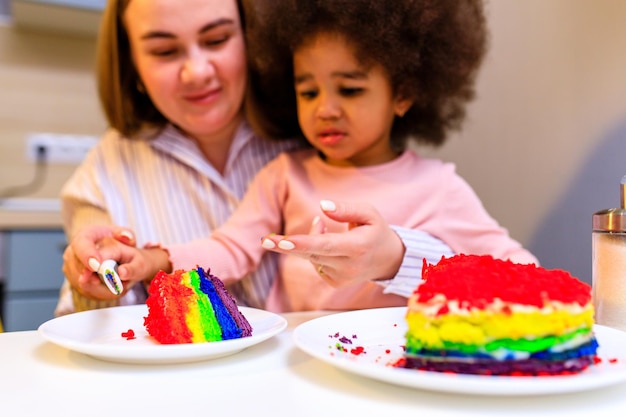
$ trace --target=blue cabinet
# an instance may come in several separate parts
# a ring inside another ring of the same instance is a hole
[[[53,318],[60,288],[64,278],[62,271],[62,257],[66,244],[65,234],[60,230],[11,230],[4,232],[5,238],[5,257],[4,261],[6,274],[4,286],[4,304],[2,318],[5,331],[34,330],[42,323]]]

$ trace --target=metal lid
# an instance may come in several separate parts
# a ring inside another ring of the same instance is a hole
[[[605,209],[594,213],[592,223],[593,227],[593,231],[626,231],[626,175],[622,177],[620,184],[620,208]]]
[[[626,231],[626,210],[621,208],[613,208],[599,211],[594,213],[592,222],[593,224],[593,231]]]

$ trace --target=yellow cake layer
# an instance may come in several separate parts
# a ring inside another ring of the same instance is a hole
[[[447,343],[481,346],[499,339],[530,339],[565,335],[573,332],[578,329],[587,329],[593,327],[593,308],[590,306],[574,314],[566,311],[558,311],[548,314],[538,311],[509,314],[503,313],[494,313],[482,310],[472,312],[465,315],[456,315],[447,314],[434,317],[425,315],[419,312],[409,311],[407,315],[408,333],[412,339],[429,349],[441,349]]]
[[[194,291],[193,295],[189,300],[185,300],[189,307],[186,313],[185,321],[192,335],[192,343],[222,340],[221,333],[221,329],[215,317],[214,310],[210,301],[206,295],[200,289],[200,278],[197,270],[191,270],[181,275],[182,284],[190,288]]]

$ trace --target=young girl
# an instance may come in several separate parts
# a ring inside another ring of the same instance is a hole
[[[487,254],[531,264],[537,260],[490,217],[471,188],[454,172],[454,165],[420,157],[405,146],[409,138],[437,145],[443,142],[449,129],[460,127],[465,103],[472,97],[474,77],[485,50],[485,24],[480,1],[450,1],[321,0],[311,2],[275,1],[256,3],[258,20],[251,22],[249,40],[260,76],[276,95],[271,106],[256,109],[267,113],[263,120],[282,122],[288,127],[295,125],[288,119],[290,101],[286,92],[293,89],[299,128],[313,148],[280,155],[259,172],[235,214],[209,238],[182,245],[140,251],[123,255],[129,269],[143,274],[202,265],[229,284],[255,269],[266,248],[285,252],[265,308],[278,312],[327,309],[353,309],[405,305],[403,296],[385,293],[384,282],[336,276],[320,257],[312,266],[310,260],[287,254],[295,248],[293,237],[308,233],[312,221],[333,210],[333,201],[348,200],[372,204],[388,223],[427,232],[441,239],[457,253]],[[347,225],[327,219],[321,227],[326,234],[345,232]],[[290,136],[295,132],[275,130],[279,122],[262,126],[274,136]],[[285,53],[291,53],[290,65],[280,66]]]

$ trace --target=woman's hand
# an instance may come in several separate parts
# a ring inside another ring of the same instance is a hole
[[[135,246],[136,242],[133,233],[129,230],[121,227],[100,225],[86,227],[76,234],[64,251],[62,271],[71,286],[87,297],[102,300],[109,300],[119,297],[110,292],[100,280],[96,272],[104,258],[97,247],[106,239],[110,238],[129,246]]]
[[[320,205],[324,213],[328,218],[348,224],[348,231],[341,233],[326,233],[323,218],[314,218],[310,235],[291,235],[287,237],[280,235],[267,235],[262,240],[262,247],[275,252],[292,254],[308,259],[321,277],[336,288],[358,282],[393,278],[400,268],[404,255],[405,248],[399,236],[393,231],[375,208],[366,204],[353,204],[323,200]]]

